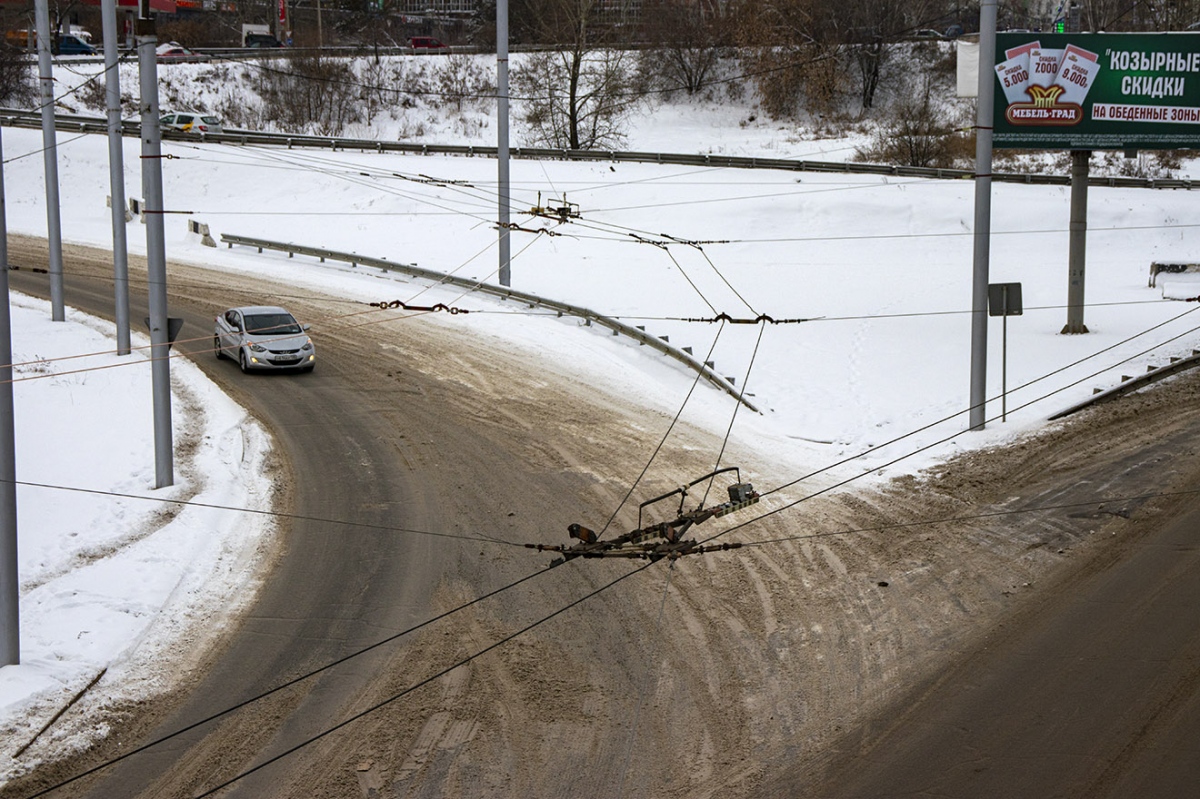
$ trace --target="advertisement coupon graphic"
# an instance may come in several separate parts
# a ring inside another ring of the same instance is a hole
[[[1060,149],[1171,149],[1200,147],[1200,34],[997,34],[998,63],[993,66],[1000,88],[995,94],[995,125],[992,145],[997,148]]]

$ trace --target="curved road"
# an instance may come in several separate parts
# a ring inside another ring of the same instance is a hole
[[[571,519],[555,514],[600,512],[600,507],[570,507],[556,500],[588,494],[591,481],[547,458],[530,461],[547,433],[531,427],[539,417],[520,418],[523,406],[555,404],[579,426],[620,426],[611,413],[548,386],[537,402],[512,400],[509,409],[488,406],[494,393],[478,394],[463,373],[485,380],[520,380],[524,371],[418,319],[358,327],[366,307],[316,295],[297,297],[295,289],[172,264],[170,314],[185,319],[176,350],[190,353],[209,376],[268,425],[293,472],[282,466],[278,486],[296,517],[282,532],[286,543],[256,604],[200,684],[191,686],[171,713],[133,719],[152,738],[164,734],[429,618],[436,611],[432,599],[450,577],[469,581],[466,599],[543,568],[548,557],[522,553],[502,569],[488,569],[486,558],[505,548],[489,544],[482,536],[509,536],[518,519],[526,540],[559,539]],[[347,717],[364,695],[391,688],[393,662],[405,660],[405,642],[357,659],[276,698],[132,758],[104,772],[92,795],[154,796],[192,795]],[[312,375],[242,375],[233,362],[211,357],[212,317],[224,306],[277,301],[290,307],[305,321],[314,321],[320,360]],[[68,247],[67,302],[74,307],[112,317],[111,263],[103,253]],[[307,764],[330,756],[314,745],[283,765],[238,782],[230,796],[313,795],[313,784],[289,787]],[[29,265],[45,264],[40,242],[17,239],[10,247],[10,262],[27,268],[12,273],[13,288],[45,296],[48,277],[28,272]],[[144,317],[144,278],[132,277],[132,320]],[[480,537],[473,542],[398,533],[404,527]],[[41,776],[41,782],[78,770],[75,762]],[[444,361],[454,362],[458,375],[448,380],[436,372]],[[305,519],[347,519],[354,527]],[[414,667],[400,682],[426,676]],[[550,591],[546,603],[562,602]]]
[[[653,567],[497,650],[250,776],[220,795],[242,797],[629,796],[799,796],[1180,795],[1196,779],[1197,558],[1190,496],[1100,504],[1098,499],[1200,487],[1200,379],[1188,375],[1004,450],[963,457],[935,475],[811,502],[740,531],[738,540],[764,545]],[[544,558],[512,544],[560,539],[567,524],[607,519],[671,422],[496,341],[471,337],[446,318],[412,318],[249,278],[172,263],[170,307],[205,372],[270,427],[281,450],[279,507],[293,512],[263,591],[197,680],[149,706],[110,709],[102,719],[118,732],[89,752],[47,765],[0,791],[5,798],[29,795],[148,741],[526,575],[537,575],[512,591],[73,784],[52,796],[194,797],[448,667],[635,568],[627,563],[579,561],[546,572]],[[313,323],[321,359],[311,376],[248,376],[210,354],[211,317],[224,306],[279,300]],[[664,476],[643,488],[650,497],[710,468],[718,440],[682,427],[655,462]],[[112,305],[109,256],[73,246],[68,253],[67,303],[101,315]],[[734,441],[729,455],[760,485],[777,485],[797,467],[760,460]],[[24,267],[44,264],[43,243],[14,237],[9,261]],[[14,289],[45,294],[46,276],[12,272]],[[978,513],[1071,504],[1068,510],[979,518]],[[444,532],[468,539],[406,535],[403,528]],[[917,521],[961,516],[967,521],[933,525]]]

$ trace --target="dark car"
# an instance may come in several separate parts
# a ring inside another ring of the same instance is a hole
[[[248,48],[277,48],[285,46],[276,37],[270,34],[254,33],[248,33],[245,38],[244,46]]]
[[[97,51],[89,44],[82,39],[74,35],[68,34],[62,34],[55,43],[53,50],[56,54],[63,55],[95,55]]]

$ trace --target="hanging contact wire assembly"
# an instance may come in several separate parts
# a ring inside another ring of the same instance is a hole
[[[565,192],[561,200],[551,199],[543,206],[542,201],[542,195],[539,190],[537,204],[527,212],[533,216],[554,219],[564,223],[572,219],[580,219],[580,208],[578,204],[567,201]]]
[[[620,557],[655,561],[665,557],[673,560],[686,555],[740,548],[742,543],[703,545],[684,537],[692,527],[709,519],[723,516],[758,503],[760,496],[749,482],[742,482],[739,467],[726,467],[706,474],[681,487],[639,505],[638,528],[611,539],[601,540],[596,532],[576,522],[568,526],[568,535],[579,542],[573,545],[525,544],[527,548],[563,554],[550,563],[554,567],[576,557],[591,558]],[[701,505],[690,511],[685,510],[688,490],[717,476],[734,472],[735,482],[727,488],[729,500],[722,504],[705,507]],[[642,524],[646,508],[679,495],[679,505],[674,519],[647,525]]]

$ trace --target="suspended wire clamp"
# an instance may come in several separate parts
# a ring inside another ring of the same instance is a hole
[[[440,303],[430,306],[411,305],[399,300],[393,300],[391,301],[380,301],[368,303],[372,307],[387,309],[402,309],[407,311],[428,312],[446,312],[453,315],[470,313],[469,309],[460,308]]]

